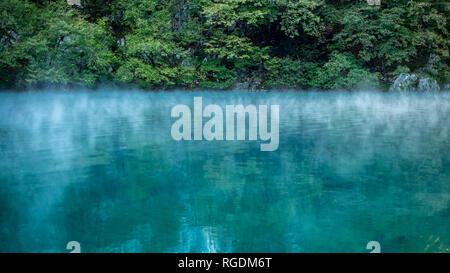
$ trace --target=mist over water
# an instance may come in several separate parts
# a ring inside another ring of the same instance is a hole
[[[0,93],[0,252],[69,252],[65,248],[68,241],[79,241],[83,252],[368,252],[365,245],[370,241],[380,241],[382,252],[450,252],[450,93],[312,92],[277,92],[257,93],[235,92],[140,92],[136,91],[70,92],[50,92]],[[177,104],[193,105],[194,95],[203,97],[203,107],[209,104],[226,105],[280,105],[279,146],[275,152],[260,152],[260,141],[174,141],[171,136],[171,127],[175,119],[170,117],[170,110]]]

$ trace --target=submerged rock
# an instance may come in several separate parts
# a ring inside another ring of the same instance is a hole
[[[408,91],[412,92],[416,91],[423,92],[430,92],[439,91],[440,89],[437,81],[428,77],[420,76],[414,74],[404,73],[400,73],[394,81],[389,90],[390,91]]]

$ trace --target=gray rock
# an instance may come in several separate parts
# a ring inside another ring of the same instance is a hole
[[[125,46],[125,39],[123,38],[121,38],[117,40],[117,45],[122,47]]]
[[[74,5],[82,7],[81,6],[81,0],[67,0],[67,4],[72,6]]]
[[[172,27],[173,31],[178,32],[182,31],[184,28],[188,18],[189,14],[190,0],[181,0],[176,3],[173,8],[171,17]]]
[[[440,91],[440,88],[436,80],[428,78],[420,78],[419,81],[418,85],[417,90],[421,92],[435,92]]]
[[[259,91],[262,83],[262,74],[259,70],[251,73],[242,73],[238,75],[238,79],[236,80],[232,86],[232,89],[235,90],[257,91]]]
[[[16,42],[20,37],[20,35],[15,32],[10,30],[5,33],[5,35],[1,36],[0,39],[0,43],[15,44]]]
[[[430,78],[425,76],[418,76],[414,74],[404,73],[400,73],[394,81],[389,90],[396,92],[403,91],[416,92],[414,91],[423,92],[435,92],[440,90],[439,86],[436,80]]]
[[[401,73],[402,74],[398,75],[394,82],[391,86],[389,90],[390,91],[416,91],[416,87],[418,82],[418,78],[415,74]]]

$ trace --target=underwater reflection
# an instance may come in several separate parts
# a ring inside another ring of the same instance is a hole
[[[0,252],[69,252],[64,248],[69,241],[79,241],[84,252],[368,252],[365,245],[370,241],[380,241],[383,252],[450,252],[450,93],[421,94],[364,92],[276,92],[256,93],[234,92],[164,92],[150,93],[134,91],[74,92],[0,93],[0,243]],[[174,141],[169,133],[174,120],[170,115],[171,108],[178,104],[192,105],[193,96],[202,96],[204,103],[221,105],[280,104],[279,147],[275,152],[261,152],[259,143],[248,141]]]

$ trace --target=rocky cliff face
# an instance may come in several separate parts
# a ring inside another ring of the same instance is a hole
[[[402,73],[395,79],[394,83],[390,87],[389,91],[406,91],[415,92],[413,91],[422,92],[431,92],[440,91],[440,88],[436,80],[423,76],[419,76],[415,74]]]

